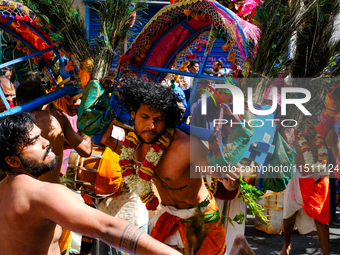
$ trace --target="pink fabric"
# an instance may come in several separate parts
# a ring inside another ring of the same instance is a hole
[[[77,132],[78,132],[77,123],[78,116],[77,115],[73,116],[69,116],[65,113],[64,113],[65,115],[69,120],[74,131]]]
[[[72,150],[72,149],[69,145],[65,145],[67,146],[64,146],[63,155],[63,162],[62,164],[60,173],[61,175],[66,174],[67,166],[68,162],[68,158]]]
[[[64,147],[63,154],[63,162],[61,168],[60,174],[66,174],[67,167],[68,161],[69,160],[65,158],[68,158],[72,150],[72,149],[69,145],[65,145]],[[73,116],[70,116],[63,112],[64,114],[68,119],[71,125],[75,132],[77,132],[78,131],[77,126],[77,120],[78,116],[77,115]]]
[[[238,21],[241,27],[246,40],[251,39],[254,41],[254,48],[257,50],[259,38],[260,40],[261,31],[257,26],[246,21],[241,18],[231,11],[230,11],[235,19]],[[234,21],[232,17],[227,13],[223,11],[213,3],[215,2],[212,1],[208,3],[210,3],[216,11],[220,13],[223,17],[229,21],[229,22],[234,23]],[[240,32],[238,28],[236,28],[236,35],[239,49],[245,61],[246,61],[243,50],[243,47],[241,43],[241,39],[239,34]],[[243,41],[243,45],[247,44]]]

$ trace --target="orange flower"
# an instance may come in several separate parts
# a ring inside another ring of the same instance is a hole
[[[231,44],[228,43],[224,45],[223,44],[222,48],[224,51],[228,51],[231,47]]]
[[[186,16],[189,16],[191,13],[191,11],[187,9],[183,9],[185,10],[183,11]]]
[[[191,13],[191,17],[194,18],[196,17],[196,11],[192,11]]]
[[[233,56],[229,55],[228,54],[227,60],[231,62],[233,62],[234,58]]]

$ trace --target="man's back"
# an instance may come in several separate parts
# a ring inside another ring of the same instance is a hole
[[[38,199],[34,196],[39,196],[44,190],[46,186],[51,184],[39,181],[24,174],[9,174],[0,184],[0,237],[0,255],[33,255],[56,255],[60,253],[58,242],[62,232],[61,227],[57,225],[53,222],[40,216],[39,204]]]

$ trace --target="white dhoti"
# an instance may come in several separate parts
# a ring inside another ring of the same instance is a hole
[[[150,229],[152,229],[156,224],[156,223],[160,217],[163,213],[167,212],[172,215],[173,215],[182,219],[188,219],[198,214],[196,208],[184,209],[178,209],[172,206],[166,206],[162,204],[160,204],[161,209],[160,209],[154,217],[150,220],[149,225]],[[180,230],[176,230],[176,232],[168,237],[165,241],[164,243],[170,246],[176,246],[181,249],[185,248],[182,241],[179,231]],[[204,207],[200,208],[201,212],[203,213],[205,212],[207,207]]]
[[[149,219],[149,215],[148,211],[145,206],[141,201],[137,194],[129,192],[127,193],[123,193],[120,197],[106,198],[99,204],[98,209],[103,212],[118,218],[126,220],[134,224],[135,226],[140,227],[148,223]]]
[[[235,199],[228,201],[223,200],[219,199],[216,198],[216,202],[222,217],[222,213],[225,217],[229,217],[232,219],[241,212],[243,212],[246,216],[246,204],[242,202],[242,199]],[[228,220],[225,220],[225,225],[224,223],[226,235],[226,247],[227,247],[225,255],[229,253],[231,249],[236,236],[239,234],[244,235],[245,231],[245,222],[244,220],[242,224],[238,224],[235,222],[233,222],[235,228],[230,224]]]
[[[284,193],[284,200],[283,219],[287,219],[293,216],[297,212],[295,224],[300,234],[307,234],[317,229],[314,220],[306,214],[302,206],[303,201],[300,188],[299,179],[299,173],[297,172],[293,177],[293,178],[289,180],[288,184]]]

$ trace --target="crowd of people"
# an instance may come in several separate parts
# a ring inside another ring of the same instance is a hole
[[[114,117],[103,133],[99,144],[118,156],[111,159],[110,164],[116,164],[112,171],[121,171],[126,184],[131,190],[123,200],[126,193],[121,192],[121,206],[134,211],[128,217],[105,209],[118,206],[118,197],[104,199],[97,210],[87,205],[59,182],[65,140],[82,157],[90,157],[93,145],[92,136],[75,131],[66,115],[60,109],[40,108],[28,113],[20,113],[0,118],[0,173],[0,233],[7,238],[0,242],[0,254],[65,254],[70,250],[72,239],[70,231],[78,233],[84,236],[80,254],[91,254],[92,244],[91,238],[98,238],[108,245],[116,248],[116,254],[183,254],[254,254],[244,236],[244,223],[237,227],[229,225],[225,218],[232,218],[240,212],[246,213],[246,206],[239,197],[240,189],[237,179],[241,168],[240,163],[235,163],[237,171],[230,171],[223,176],[211,172],[209,177],[191,176],[196,166],[208,166],[209,144],[176,128],[181,124],[185,108],[190,107],[190,115],[186,122],[193,126],[216,131],[213,121],[221,115],[221,107],[214,102],[222,100],[224,118],[238,120],[244,117],[231,114],[233,95],[229,89],[216,89],[216,93],[207,99],[209,114],[201,115],[201,95],[214,85],[210,79],[199,79],[183,76],[175,85],[178,89],[130,77],[122,78],[119,82],[119,105],[129,113],[134,128],[125,134],[125,140],[114,135]],[[298,171],[289,182],[285,192],[285,206],[283,212],[284,241],[281,255],[288,254],[292,248],[290,241],[293,228],[303,221],[308,230],[300,232],[305,234],[316,226],[323,254],[329,254],[329,223],[340,225],[340,219],[336,218],[335,180],[328,177],[327,173],[308,175],[308,169],[304,168],[302,172]],[[296,165],[307,165],[304,155],[306,148],[311,152],[313,162],[321,157],[319,151],[326,148],[335,152],[332,160],[328,152],[325,159],[336,161],[339,147],[336,128],[331,128],[326,137],[317,136],[316,126],[306,124],[303,129],[294,131],[290,137],[284,136],[287,141],[295,139]],[[7,77],[0,77],[1,88],[10,107],[23,104],[47,94],[39,82],[29,80],[20,84],[16,90]],[[216,60],[212,69],[203,70],[206,75],[225,76],[231,75],[221,60]],[[136,199],[131,194],[133,190],[139,196],[148,209],[155,209],[157,213],[151,218],[146,210],[139,207]],[[187,72],[199,73],[199,62],[191,59]],[[196,96],[189,105],[190,92],[197,81],[198,85]],[[148,214],[145,228],[134,219]],[[96,83],[105,90],[110,83],[107,79]],[[7,109],[0,99],[0,113]],[[152,187],[149,191],[144,187]]]

